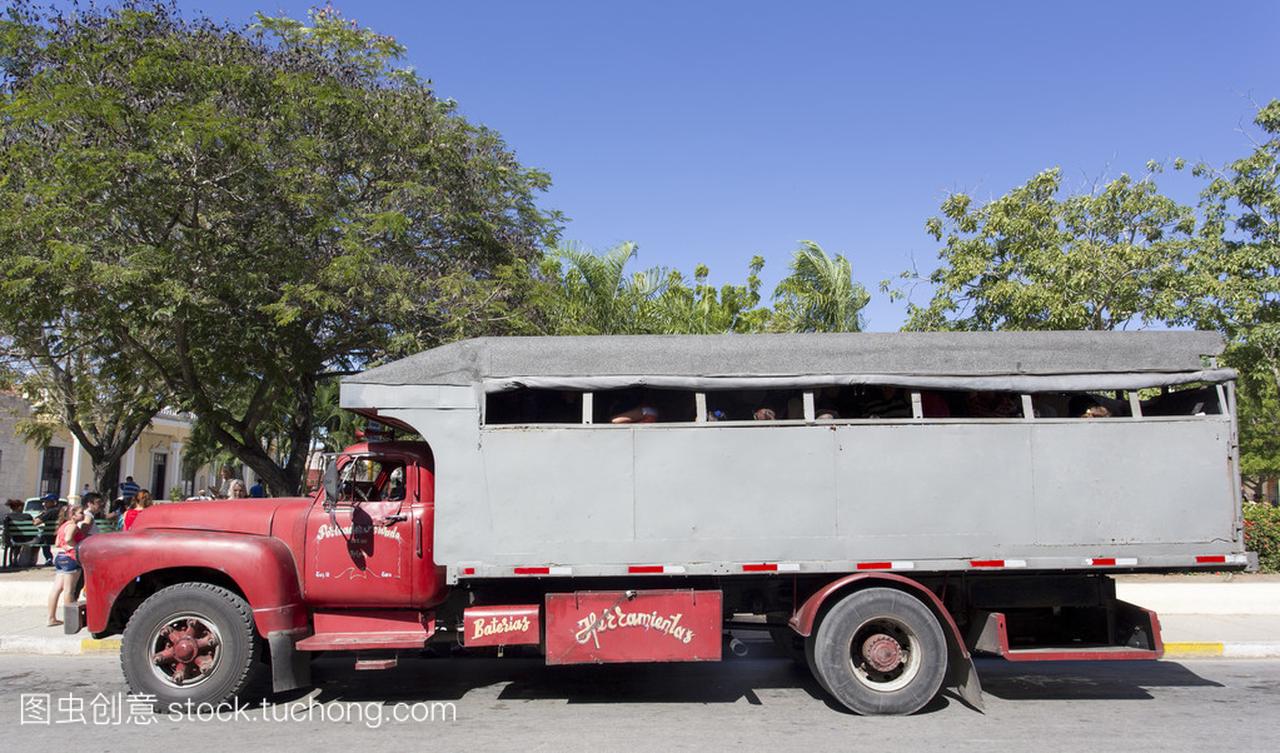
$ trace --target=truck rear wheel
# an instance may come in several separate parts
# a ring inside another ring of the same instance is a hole
[[[851,710],[864,715],[897,715],[914,713],[930,701],[940,688],[946,673],[947,649],[945,637],[933,613],[919,600],[904,592],[888,588],[871,588],[849,594],[827,612],[811,641],[811,668],[819,681],[839,702]]]
[[[200,704],[219,704],[243,697],[266,677],[268,667],[264,660],[263,643],[256,633],[251,610],[246,600],[228,589],[205,583],[183,583],[161,589],[144,601],[130,618],[123,633],[121,658],[122,670],[133,693],[155,696],[157,709],[167,711],[176,706],[182,709]]]

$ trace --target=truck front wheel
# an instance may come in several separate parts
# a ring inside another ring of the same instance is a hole
[[[820,683],[843,705],[860,714],[894,715],[914,713],[930,701],[938,691],[946,673],[947,649],[944,634],[933,613],[919,600],[904,592],[888,588],[870,588],[849,594],[828,611],[811,640],[811,667]]]
[[[126,681],[134,693],[154,696],[156,708],[165,711],[203,704],[220,704],[242,696],[265,677],[268,668],[263,659],[263,643],[255,631],[251,609],[244,599],[228,589],[206,583],[183,583],[161,589],[144,601],[130,618],[123,632],[121,662]]]

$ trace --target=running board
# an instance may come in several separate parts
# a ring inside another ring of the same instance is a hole
[[[297,642],[295,648],[300,651],[332,651],[422,649],[435,631],[434,613],[411,610],[345,610],[341,611],[317,611],[314,616],[314,634]]]
[[[1160,659],[1164,652],[1159,620],[1155,612],[1119,600],[1115,603],[1116,615],[1116,633],[1126,637],[1123,645],[1079,644],[1017,648],[1010,647],[1005,615],[1000,612],[978,612],[974,621],[970,642],[974,651],[998,655],[1010,661],[1135,661]]]

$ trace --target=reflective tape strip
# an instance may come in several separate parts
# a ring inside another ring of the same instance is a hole
[[[914,562],[910,561],[882,561],[878,562],[861,562],[856,564],[856,570],[907,570],[914,569]]]
[[[465,567],[460,571],[464,575],[474,575],[476,571],[476,567]]]
[[[777,570],[781,572],[796,572],[800,570],[800,565],[797,563],[778,563]]]
[[[513,572],[518,575],[552,575],[564,576],[572,574],[572,568],[567,566],[524,566],[522,567],[514,567]]]
[[[628,574],[681,574],[686,572],[685,567],[681,565],[632,565],[628,567]]]
[[[1026,560],[1008,560],[996,559],[994,560],[970,560],[970,566],[977,568],[1019,568],[1026,567]]]
[[[742,572],[775,572],[779,569],[777,563],[753,563],[751,564],[745,564],[741,566]]]
[[[1085,564],[1091,566],[1105,567],[1118,566],[1136,566],[1138,562],[1136,558],[1091,558],[1085,560]]]
[[[1227,560],[1225,555],[1200,555],[1195,558],[1196,564],[1225,564]]]

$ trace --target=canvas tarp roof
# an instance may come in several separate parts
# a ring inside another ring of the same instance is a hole
[[[636,385],[698,389],[772,386],[812,387],[841,384],[884,383],[923,388],[1036,390],[1125,389],[1200,381],[1220,382],[1235,378],[1234,372],[1208,362],[1223,351],[1223,340],[1218,333],[1191,331],[1088,332],[1044,332],[884,333],[534,337],[479,338],[451,343],[346,378],[346,383],[377,385],[482,385],[490,392],[521,386],[593,390]]]

